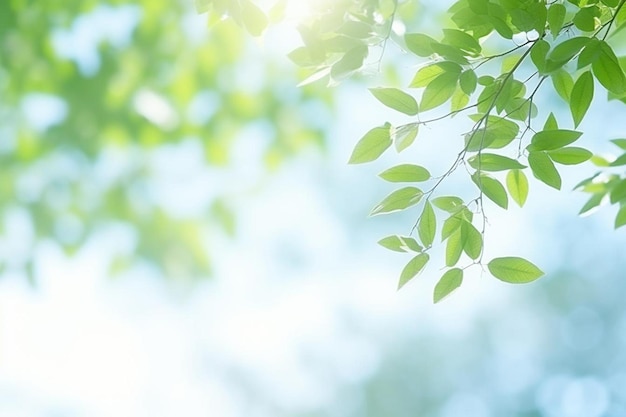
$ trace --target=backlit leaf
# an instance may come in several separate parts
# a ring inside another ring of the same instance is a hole
[[[415,187],[405,187],[391,193],[384,199],[371,211],[370,216],[403,210],[418,203],[421,199],[424,193],[419,189]]]
[[[401,164],[388,169],[378,175],[383,179],[390,182],[420,182],[425,181],[431,178],[429,171],[425,168],[421,166],[410,164]]]
[[[468,162],[473,169],[488,171],[499,171],[513,169],[522,169],[526,167],[517,160],[500,155],[489,153],[481,153],[468,159]]]
[[[458,268],[454,268],[445,272],[436,285],[434,291],[433,299],[434,303],[437,303],[450,294],[462,284],[463,276],[463,270]]]
[[[418,234],[423,244],[427,247],[431,246],[434,240],[436,232],[436,216],[431,204],[427,200],[424,205],[424,209],[420,218],[418,229]]]
[[[508,197],[505,189],[499,181],[484,174],[480,174],[479,172],[475,172],[472,176],[472,180],[484,194],[485,196],[504,209],[508,209]]]
[[[418,112],[418,108],[417,101],[410,95],[396,88],[370,88],[370,92],[382,103],[386,106],[408,115],[416,115]]]
[[[590,71],[586,71],[578,78],[572,89],[569,103],[575,127],[578,126],[584,117],[592,101],[594,92],[594,80]]]
[[[354,164],[369,162],[375,160],[387,149],[391,146],[392,142],[390,134],[390,126],[382,126],[371,129],[363,136],[356,145],[350,158],[349,163]]]
[[[516,203],[522,208],[525,203],[528,195],[529,185],[526,176],[523,171],[519,170],[511,170],[507,175],[506,182],[507,188],[511,196]]]
[[[593,156],[592,152],[591,152],[586,149],[578,147],[566,147],[564,148],[548,151],[547,152],[551,159],[555,162],[561,164],[568,165],[572,165],[579,164],[588,160]]]
[[[498,279],[508,283],[512,283],[516,284],[521,283],[528,283],[533,281],[545,274],[540,269],[530,262],[522,258],[516,257],[502,257],[492,259],[487,266],[492,275]]]
[[[528,157],[529,164],[534,176],[541,181],[550,186],[557,189],[561,189],[561,177],[549,156],[544,152],[531,152]]]
[[[402,288],[405,284],[419,274],[423,269],[427,263],[429,259],[429,255],[425,253],[421,253],[410,260],[404,268],[401,274],[398,286],[398,289]]]
[[[390,235],[378,241],[378,244],[390,250],[398,252],[407,252],[411,251],[418,252],[422,251],[423,249],[417,242],[414,238],[410,237],[401,236],[395,235]]]

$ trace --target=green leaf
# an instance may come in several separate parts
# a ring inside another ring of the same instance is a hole
[[[377,127],[372,129],[363,136],[356,145],[348,163],[351,164],[356,164],[368,162],[376,160],[387,149],[391,146],[392,142],[390,132],[390,126],[386,125],[386,126]]]
[[[481,153],[468,159],[468,162],[474,169],[486,171],[500,171],[512,169],[522,169],[527,167],[514,159],[499,155],[490,153]]]
[[[431,204],[427,200],[424,205],[424,209],[420,218],[418,229],[418,234],[422,242],[426,247],[430,247],[433,243],[436,232],[436,216]]]
[[[455,29],[443,29],[444,37],[442,42],[452,45],[473,56],[477,56],[481,52],[482,48],[476,39],[470,35],[462,31]]]
[[[484,194],[487,197],[499,206],[505,209],[508,209],[508,197],[505,189],[499,181],[484,174],[482,174],[477,171],[472,176],[473,181]]]
[[[624,138],[620,138],[618,139],[614,139],[610,140],[610,141],[621,149],[624,150],[626,150],[626,139]]]
[[[458,268],[454,268],[445,272],[436,285],[434,291],[433,299],[434,303],[437,303],[450,294],[462,284],[463,276],[463,270]]]
[[[404,125],[399,128],[392,131],[392,138],[397,152],[400,152],[409,147],[415,140],[418,134],[419,126],[417,123],[413,123]]]
[[[443,225],[441,234],[442,236],[442,241],[448,238],[456,231],[462,226],[463,222],[469,221],[470,223],[473,219],[473,215],[472,212],[468,210],[464,205],[462,208],[445,220]]]
[[[576,13],[573,19],[573,22],[576,27],[582,31],[589,32],[594,31],[600,23],[598,17],[600,14],[599,8],[597,6],[588,7],[582,8]]]
[[[446,249],[445,260],[446,266],[452,266],[456,265],[460,258],[463,252],[464,243],[463,240],[462,231],[460,227],[464,222],[459,222],[459,228],[454,231],[448,238]]]
[[[451,103],[451,112],[455,112],[465,108],[469,102],[470,97],[466,93],[465,94],[461,88],[457,88],[453,94],[450,101]]]
[[[572,76],[568,72],[564,70],[560,69],[551,75],[552,82],[555,90],[561,98],[568,102],[569,102],[572,88],[574,84]]]
[[[428,57],[434,53],[432,48],[432,44],[437,42],[436,40],[426,35],[417,33],[407,33],[404,37],[405,42],[408,49],[415,54],[422,57]]]
[[[510,194],[514,201],[522,208],[527,199],[529,187],[528,181],[523,171],[519,170],[512,170],[507,174],[506,183],[507,187]]]
[[[459,84],[463,92],[470,95],[475,91],[477,84],[477,78],[476,74],[473,70],[469,69],[460,74],[459,80]]]
[[[619,228],[625,225],[626,225],[626,206],[622,206],[619,210],[616,216],[614,226],[615,229]]]
[[[580,215],[584,214],[588,212],[594,208],[597,207],[603,202],[605,194],[603,193],[598,193],[592,195],[589,200],[585,203],[581,209],[578,214]]]
[[[553,61],[557,63],[564,63],[570,61],[575,55],[579,53],[582,48],[589,42],[590,38],[585,36],[580,36],[578,37],[570,38],[559,44],[553,49],[548,58]]]
[[[368,54],[368,47],[365,45],[359,45],[345,53],[343,57],[332,65],[330,75],[335,79],[343,79],[362,67],[364,59]]]
[[[403,210],[411,206],[416,204],[421,200],[423,193],[421,190],[415,187],[405,187],[391,193],[384,199],[371,211],[370,216]]]
[[[546,73],[546,59],[550,46],[548,42],[542,39],[536,42],[533,46],[531,52],[531,59],[533,63],[541,74]]]
[[[621,166],[626,165],[626,153],[623,154],[618,157],[618,158],[611,162],[607,165],[603,165],[606,166],[610,166],[614,167],[617,166]]]
[[[468,222],[464,222],[462,226],[461,233],[463,237],[463,250],[471,259],[475,260],[479,258],[482,252],[483,244],[483,240],[482,235],[472,224]]]
[[[545,152],[531,152],[528,157],[529,164],[534,176],[541,181],[550,186],[557,189],[561,189],[561,178],[552,161]]]
[[[626,92],[626,78],[617,58],[611,47],[604,41],[601,41],[601,52],[598,58],[592,64],[593,73],[600,83],[609,91],[617,95],[620,95]]]
[[[548,10],[547,17],[548,25],[551,32],[552,36],[556,38],[563,26],[566,13],[566,9],[564,5],[557,3],[553,3]]]
[[[450,72],[446,72],[440,75],[427,85],[423,93],[420,104],[421,111],[424,111],[435,108],[444,103],[453,95],[456,88],[458,79],[460,74]]]
[[[408,115],[416,115],[418,112],[418,108],[417,101],[410,95],[396,88],[369,88],[370,92],[383,104],[388,107]]]
[[[551,112],[546,120],[545,124],[544,125],[543,130],[558,130],[558,123],[555,116],[553,115],[555,114]]]
[[[613,187],[610,193],[610,201],[612,205],[618,202],[626,202],[626,180],[621,180]]]
[[[557,130],[545,130],[535,133],[531,140],[531,144],[526,148],[530,151],[551,150],[561,148],[575,142],[582,134],[582,132],[559,129]]]
[[[425,168],[421,166],[410,164],[401,164],[388,169],[378,175],[383,179],[390,182],[422,182],[431,178],[429,171]]]
[[[441,196],[431,200],[432,204],[436,207],[447,212],[456,213],[460,208],[464,207],[464,203],[462,199],[458,197],[454,196]]]
[[[592,101],[594,92],[594,80],[590,71],[586,71],[578,78],[572,89],[569,102],[571,111],[575,126],[576,128],[578,126],[584,117]]]
[[[409,87],[418,88],[426,87],[432,81],[442,74],[446,73],[461,74],[462,67],[456,63],[447,61],[442,61],[422,67],[416,73],[413,79],[409,85]]]
[[[602,44],[599,39],[595,38],[591,38],[578,57],[578,61],[577,66],[579,70],[591,64],[596,60],[597,60],[602,50],[601,46]]]
[[[559,149],[553,150],[547,152],[550,157],[554,162],[565,165],[574,165],[582,163],[588,160],[593,156],[592,152],[591,152],[586,149],[578,147],[567,147]]]
[[[515,284],[532,282],[545,274],[540,269],[530,262],[522,258],[516,257],[502,257],[492,259],[487,265],[489,270],[494,277],[508,283],[513,283]]]
[[[390,235],[378,241],[378,244],[390,250],[398,252],[407,252],[412,251],[417,252],[421,252],[423,249],[417,242],[416,240],[410,237],[401,236],[395,235]]]
[[[421,253],[416,256],[409,261],[404,268],[401,274],[399,282],[398,289],[402,288],[405,284],[419,274],[423,269],[427,263],[429,259],[429,255],[425,253]]]

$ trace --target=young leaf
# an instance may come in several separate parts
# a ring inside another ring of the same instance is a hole
[[[378,244],[390,250],[398,252],[407,252],[412,251],[417,252],[421,252],[423,249],[417,242],[416,240],[410,237],[407,237],[395,235],[390,235],[378,241]]]
[[[461,233],[463,237],[463,250],[471,259],[475,260],[479,258],[482,251],[483,246],[483,242],[482,235],[472,224],[468,222],[463,222]]]
[[[556,38],[563,26],[566,13],[566,9],[564,5],[557,3],[553,3],[548,10],[547,17],[548,25],[553,37]]]
[[[459,74],[450,72],[447,72],[440,75],[427,85],[423,93],[420,104],[421,111],[424,111],[432,109],[444,103],[453,95],[457,85]]]
[[[405,42],[408,49],[415,54],[422,57],[428,57],[434,53],[432,48],[432,44],[437,42],[436,40],[426,35],[417,33],[407,33],[404,37]]]
[[[620,95],[626,92],[626,78],[617,58],[611,47],[605,42],[605,41],[601,41],[601,52],[597,60],[593,62],[592,67],[593,73],[600,83],[609,91],[617,95]]]
[[[424,209],[422,213],[418,227],[418,234],[422,242],[426,247],[430,247],[433,243],[436,232],[436,216],[431,204],[427,200],[424,205]]]
[[[363,136],[356,145],[350,158],[349,163],[352,164],[356,164],[368,162],[375,160],[387,149],[391,146],[392,142],[390,132],[390,125],[378,127],[372,129]]]
[[[402,288],[406,283],[412,279],[421,272],[427,263],[429,259],[429,255],[425,253],[421,253],[416,256],[409,261],[406,265],[401,273],[399,282],[398,289]]]
[[[582,163],[590,159],[594,155],[586,149],[578,147],[566,147],[564,148],[548,151],[547,152],[550,157],[554,162],[565,165],[574,165]]]
[[[421,166],[410,164],[401,164],[388,169],[378,175],[383,179],[390,182],[420,182],[425,181],[431,178],[429,171],[425,168]]]
[[[541,74],[546,73],[546,59],[550,46],[548,42],[542,39],[536,42],[533,46],[531,52],[531,59],[533,63]]]
[[[492,275],[496,278],[508,283],[512,283],[516,284],[521,283],[528,283],[533,281],[545,274],[532,263],[522,258],[516,257],[502,257],[492,259],[487,266]]]
[[[462,208],[464,203],[462,199],[458,197],[454,196],[441,196],[431,200],[432,204],[436,207],[447,212],[454,213],[458,211]]]
[[[544,130],[534,134],[531,140],[531,144],[526,149],[530,151],[551,150],[561,148],[570,144],[577,140],[582,134],[581,132],[561,129],[556,130]]]
[[[579,125],[590,106],[594,92],[594,80],[590,71],[586,71],[578,78],[572,89],[569,103],[575,127]]]
[[[418,112],[418,106],[416,100],[408,94],[396,88],[369,88],[370,92],[383,104],[388,107],[408,115],[416,115]]]
[[[555,116],[554,117],[554,113],[551,112],[547,118],[543,128],[543,130],[558,130],[558,123]]]
[[[477,78],[476,74],[473,70],[469,69],[463,72],[462,72],[459,78],[459,84],[461,88],[466,94],[471,95],[475,91],[477,84]]]
[[[625,225],[626,225],[626,206],[622,206],[619,210],[616,216],[614,226],[615,229],[619,228]]]
[[[524,205],[528,195],[529,186],[528,181],[525,174],[520,170],[512,170],[507,174],[506,183],[507,187],[510,194],[514,201],[521,207]]]
[[[471,55],[476,56],[480,53],[482,49],[480,45],[476,39],[470,35],[462,31],[455,29],[443,29],[444,37],[443,42],[454,46],[458,48]]]
[[[513,169],[524,169],[526,166],[513,159],[500,155],[489,153],[481,153],[468,159],[468,162],[474,169],[486,171],[499,171]]]
[[[508,197],[505,189],[499,181],[484,174],[480,174],[477,170],[472,176],[473,181],[484,194],[487,197],[499,206],[505,209],[508,209]]]
[[[602,192],[602,193],[593,194],[590,198],[583,206],[579,212],[580,213],[577,214],[582,215],[599,206],[603,202],[605,195],[606,194]]]
[[[368,48],[365,44],[361,44],[346,52],[343,57],[332,65],[330,74],[333,79],[343,79],[362,67],[364,59],[368,54]]]
[[[426,86],[440,75],[444,73],[449,73],[460,74],[462,70],[461,66],[455,63],[447,61],[442,61],[431,64],[421,68],[417,71],[413,79],[408,87],[417,88],[427,87]]]
[[[438,303],[440,301],[451,293],[462,284],[463,276],[463,270],[458,268],[454,268],[445,272],[436,285],[434,291],[433,299],[434,303]]]
[[[611,191],[610,194],[610,200],[611,204],[614,204],[618,202],[626,202],[626,180],[620,180],[614,187]]]
[[[545,152],[531,152],[528,157],[529,164],[534,176],[541,181],[550,186],[557,189],[561,189],[561,178],[552,161]]]
[[[454,266],[459,260],[463,252],[464,243],[461,229],[458,229],[449,236],[447,243],[446,248],[445,260],[446,266]],[[460,226],[463,223],[459,223]]]
[[[409,147],[415,140],[417,136],[419,127],[418,123],[410,123],[393,130],[392,135],[392,139],[395,146],[397,152],[400,152]]]
[[[560,63],[565,63],[572,59],[585,45],[589,42],[590,38],[586,36],[580,36],[568,39],[561,43],[556,46],[549,55],[549,59],[555,62]]]
[[[570,98],[571,91],[574,83],[571,75],[567,71],[560,69],[551,75],[552,82],[555,90],[562,99],[569,102]]]
[[[370,216],[388,213],[406,209],[407,208],[418,203],[421,199],[424,193],[419,189],[415,187],[405,187],[391,193],[371,211]]]

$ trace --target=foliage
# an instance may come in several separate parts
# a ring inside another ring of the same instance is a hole
[[[402,163],[379,174],[385,181],[409,183],[393,191],[373,208],[371,215],[385,214],[409,209],[419,212],[411,236],[389,236],[378,243],[391,250],[411,253],[412,257],[401,273],[400,288],[424,269],[430,258],[429,252],[437,239],[445,246],[445,264],[448,268],[435,288],[434,301],[438,301],[461,285],[464,270],[473,266],[484,267],[495,277],[506,282],[523,283],[537,279],[544,273],[526,259],[511,257],[483,260],[487,213],[492,203],[505,210],[509,208],[509,198],[522,207],[529,196],[529,176],[559,191],[563,183],[558,165],[577,165],[590,160],[602,170],[575,187],[592,195],[579,213],[584,213],[606,202],[620,206],[614,227],[626,225],[626,177],[609,169],[626,165],[626,153],[610,161],[577,144],[584,132],[577,130],[599,92],[606,92],[608,99],[626,102],[626,76],[623,69],[626,57],[620,57],[621,30],[626,26],[625,0],[524,0],[457,0],[448,10],[449,19],[442,29],[442,35],[433,37],[424,33],[394,31],[394,27],[410,27],[416,1],[354,0],[328,5],[300,29],[303,45],[289,55],[295,63],[311,70],[312,74],[304,83],[321,80],[333,84],[371,64],[369,57],[374,48],[384,49],[390,40],[422,62],[406,89],[390,86],[370,88],[371,95],[383,105],[409,117],[404,124],[394,126],[387,122],[370,130],[358,141],[349,160],[353,165],[377,160],[393,143],[398,153],[413,145],[421,127],[466,113],[471,123],[446,171],[432,176],[427,167]],[[465,169],[475,189],[474,197],[438,196],[442,182],[460,168]],[[554,114],[538,108],[538,93],[553,90],[569,108],[572,120],[557,120]],[[611,140],[621,151],[626,151],[626,139]],[[545,118],[543,126],[535,120]]]
[[[0,184],[1,224],[5,231],[12,229],[30,243],[24,253],[3,252],[1,264],[15,271],[35,271],[38,247],[51,242],[60,245],[69,256],[112,230],[115,249],[112,260],[101,254],[114,272],[145,265],[170,278],[186,280],[205,277],[211,272],[211,259],[216,237],[235,233],[234,207],[241,194],[255,187],[286,158],[310,146],[323,147],[324,127],[300,116],[300,105],[330,104],[330,96],[305,89],[286,91],[280,83],[297,84],[296,74],[280,69],[271,58],[256,59],[262,52],[229,20],[209,29],[192,23],[200,20],[192,6],[183,2],[78,1],[31,3],[20,0],[0,1],[0,158],[2,165]],[[236,146],[258,149],[259,168],[254,179],[245,178],[241,186],[223,187],[232,176]],[[241,72],[241,65],[252,67],[268,82],[250,84]],[[198,202],[195,212],[180,211],[178,201],[191,199]],[[250,129],[262,132],[250,139]],[[249,21],[253,33],[258,23]]]

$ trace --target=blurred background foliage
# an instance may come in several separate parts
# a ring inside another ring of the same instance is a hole
[[[0,156],[2,163],[0,194],[4,227],[11,223],[20,235],[32,236],[32,245],[18,253],[8,253],[2,264],[32,271],[32,251],[41,240],[56,242],[71,254],[109,225],[124,231],[117,254],[110,260],[113,273],[140,261],[155,265],[167,278],[195,279],[210,274],[212,234],[234,234],[237,224],[231,209],[241,195],[259,186],[265,177],[288,158],[304,149],[324,149],[324,133],[332,106],[331,96],[325,91],[294,87],[299,81],[291,67],[278,64],[285,59],[267,52],[261,42],[252,40],[230,20],[200,24],[192,4],[185,2],[75,1],[34,4],[21,0],[9,0],[0,2]],[[178,210],[180,200],[187,200],[186,210]]]

